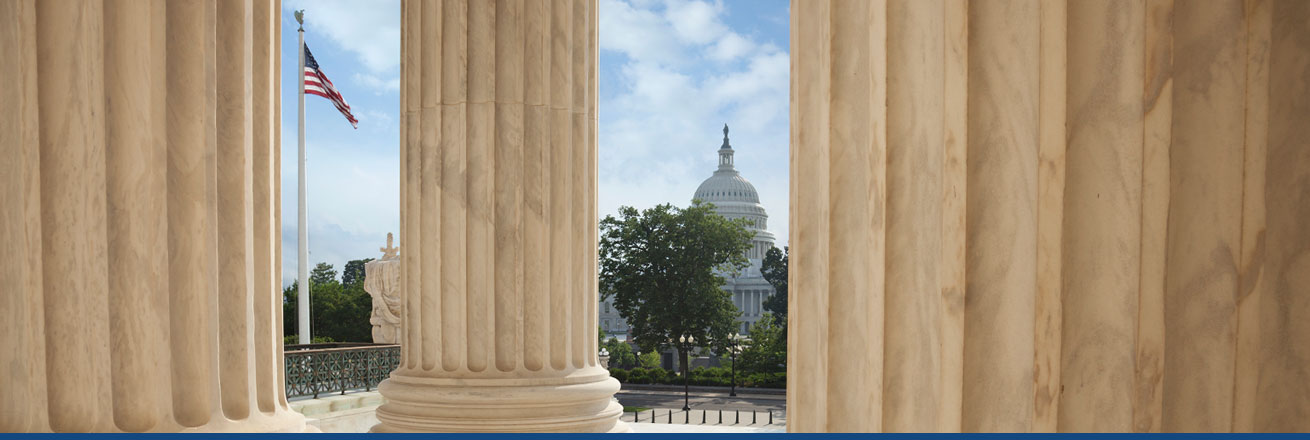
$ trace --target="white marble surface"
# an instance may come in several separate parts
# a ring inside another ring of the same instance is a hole
[[[365,264],[366,277],[364,287],[372,298],[372,312],[370,316],[373,342],[394,344],[400,343],[402,326],[402,315],[403,300],[401,288],[401,261],[398,254],[398,248],[393,246],[393,234],[387,233],[387,247],[379,249],[384,253],[383,257]]]

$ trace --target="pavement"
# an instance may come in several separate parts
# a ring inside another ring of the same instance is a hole
[[[785,411],[786,403],[785,395],[767,394],[754,394],[740,391],[736,397],[730,397],[727,393],[699,392],[692,391],[689,395],[688,401],[693,409],[760,411]],[[632,406],[654,408],[670,408],[681,409],[684,404],[684,393],[680,391],[621,390],[615,396],[623,406]]]
[[[650,384],[637,384],[623,383],[621,389],[632,391],[675,391],[681,394],[684,390],[684,385]],[[754,394],[785,396],[787,390],[783,389],[771,388],[738,387],[736,389],[739,394]],[[728,394],[734,389],[730,387],[708,386],[689,386],[690,391],[694,393],[713,393]]]

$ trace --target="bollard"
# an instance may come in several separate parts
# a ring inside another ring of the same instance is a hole
[[[740,410],[735,410],[735,412],[736,420],[734,424],[740,424]]]
[[[773,419],[773,415],[771,410],[769,410],[769,425],[771,425],[774,423]]]
[[[672,410],[669,410],[668,415],[668,420],[667,424],[671,424],[672,422]]]
[[[723,421],[722,415],[722,410],[721,408],[718,412],[718,423],[716,424],[722,425]]]
[[[702,410],[702,420],[701,425],[705,424],[706,420],[706,411],[704,410]]]
[[[757,412],[754,410],[752,410],[752,425],[758,424],[757,423]]]

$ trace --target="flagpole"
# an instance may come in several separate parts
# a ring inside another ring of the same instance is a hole
[[[309,344],[313,341],[310,332],[310,286],[308,278],[308,264],[306,192],[306,171],[304,85],[305,54],[303,32],[303,9],[295,14],[300,26],[298,30],[299,38],[298,55],[300,67],[297,71],[298,93],[298,147],[299,151],[298,188],[298,279],[297,305],[298,341],[301,344]]]

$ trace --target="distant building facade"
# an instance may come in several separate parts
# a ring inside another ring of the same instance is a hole
[[[775,236],[767,230],[768,216],[753,185],[736,170],[734,164],[734,151],[729,141],[728,128],[725,124],[723,145],[718,149],[719,162],[717,170],[698,187],[693,198],[714,205],[715,212],[729,219],[743,218],[750,221],[749,229],[755,232],[751,247],[747,252],[749,266],[741,270],[737,274],[719,273],[725,280],[722,289],[731,293],[734,304],[741,313],[737,326],[740,333],[746,334],[750,326],[762,318],[764,301],[775,293],[775,289],[761,274],[762,261],[768,249],[774,247]],[[614,307],[611,299],[601,301],[599,313],[602,330],[612,336],[625,339],[630,327]]]

